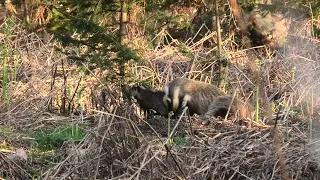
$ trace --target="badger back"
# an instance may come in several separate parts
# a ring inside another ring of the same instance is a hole
[[[246,103],[241,100],[236,98],[234,100],[232,96],[218,96],[218,97],[214,99],[210,105],[207,112],[204,114],[207,116],[211,116],[218,117],[216,116],[225,117],[227,114],[229,109],[229,116],[234,116],[237,114],[242,118],[246,119],[251,118],[252,118],[254,113],[254,109],[251,105]]]
[[[165,92],[164,101],[167,105],[170,111],[176,112],[179,108],[184,106],[188,106],[190,114],[196,113],[201,115],[207,112],[209,106],[214,99],[215,98],[220,95],[224,95],[226,94],[213,84],[205,83],[200,81],[192,80],[184,78],[177,78],[170,82],[165,88]]]

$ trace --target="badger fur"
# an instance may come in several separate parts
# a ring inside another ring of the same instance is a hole
[[[177,78],[168,83],[164,88],[165,94],[163,98],[163,102],[167,105],[169,112],[173,111],[175,116],[180,114],[183,108],[187,106],[189,110],[190,115],[193,115],[195,113],[199,115],[204,115],[208,110],[209,105],[215,100],[217,96],[227,96],[224,92],[214,85],[207,83],[189,79],[185,78]]]
[[[217,117],[219,116],[224,118],[227,114],[227,112],[229,116],[234,116],[238,115],[240,118],[247,119],[252,119],[254,114],[254,108],[249,104],[247,104],[241,100],[236,98],[232,99],[234,98],[231,96],[219,96],[214,99],[214,100],[210,105],[207,112],[206,111],[205,116],[212,116]],[[229,114],[228,112],[229,109]]]
[[[125,89],[125,94],[129,99],[130,101],[133,97],[136,100],[140,107],[144,112],[149,112],[150,114],[151,110],[152,110],[156,112],[155,114],[160,115],[167,117],[168,113],[167,108],[163,101],[163,98],[165,94],[163,91],[154,90],[146,88],[142,86],[136,86],[132,87],[126,86]]]

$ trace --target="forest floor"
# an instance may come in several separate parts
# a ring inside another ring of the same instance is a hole
[[[0,175],[6,179],[37,179],[41,177],[45,179],[78,179],[85,177],[92,179],[105,177],[112,178],[128,178],[139,177],[139,179],[158,179],[162,177],[172,178],[193,179],[278,179],[284,174],[290,179],[320,179],[319,152],[319,139],[310,139],[305,135],[309,133],[307,125],[301,121],[295,124],[286,125],[279,123],[277,127],[277,136],[280,140],[281,151],[276,148],[277,144],[274,140],[274,126],[263,125],[249,121],[241,121],[208,119],[198,116],[186,117],[171,120],[170,132],[174,132],[168,141],[168,119],[157,116],[150,118],[145,121],[136,119],[135,121],[126,118],[104,114],[100,114],[93,116],[83,116],[65,117],[48,113],[43,114],[29,124],[11,124],[9,120],[2,119],[0,131],[0,159],[1,164]],[[312,134],[315,138],[319,132],[320,125],[319,121],[314,121]],[[284,168],[280,162],[280,155],[285,159]]]
[[[196,179],[229,179],[234,180],[250,179],[259,180],[282,179],[320,179],[320,136],[319,99],[320,95],[319,86],[320,79],[319,72],[319,39],[305,37],[304,31],[286,38],[288,44],[278,51],[276,55],[272,53],[261,59],[260,76],[261,84],[255,81],[257,77],[251,68],[253,61],[260,57],[259,50],[266,51],[266,47],[257,47],[242,50],[232,35],[223,42],[224,56],[229,63],[227,89],[243,99],[252,98],[258,84],[262,86],[261,99],[265,96],[275,105],[272,110],[276,111],[280,106],[284,108],[276,126],[263,124],[265,119],[262,115],[259,122],[244,120],[224,120],[210,119],[199,116],[185,117],[170,120],[156,116],[143,121],[134,111],[132,107],[122,102],[120,90],[118,82],[102,82],[107,71],[91,70],[84,64],[78,66],[65,55],[57,52],[56,47],[63,48],[56,42],[45,41],[36,34],[26,31],[21,24],[13,24],[12,34],[0,37],[0,45],[4,44],[9,60],[5,69],[0,65],[1,72],[7,71],[10,81],[1,84],[2,100],[0,104],[0,179],[46,179]],[[166,45],[142,50],[145,61],[137,63],[127,63],[133,80],[146,82],[158,89],[174,78],[183,76],[207,82],[216,82],[219,71],[219,66],[215,55],[216,47],[205,48],[202,43],[211,38],[214,33],[210,35],[195,42],[181,42],[175,40]],[[148,44],[138,36],[132,43],[141,42]],[[188,53],[181,51],[181,47],[186,47]],[[102,92],[106,92],[106,96],[102,97]],[[138,43],[130,46],[139,47]],[[304,28],[311,29],[307,24]]]

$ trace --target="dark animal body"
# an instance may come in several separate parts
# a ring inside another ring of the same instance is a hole
[[[125,93],[127,97],[131,100],[131,98],[137,99],[136,100],[139,105],[139,106],[144,112],[151,113],[152,110],[156,112],[155,114],[167,117],[168,114],[167,107],[164,103],[163,100],[165,93],[162,91],[150,89],[140,86],[131,87],[127,86],[125,88]]]
[[[166,85],[164,89],[165,93],[163,101],[168,107],[168,112],[173,111],[175,116],[180,114],[183,109],[187,106],[189,110],[190,115],[193,115],[195,113],[199,115],[203,115],[207,112],[210,105],[218,96],[225,96],[227,94],[214,85],[200,81],[192,80],[185,78],[176,78]]]
[[[241,118],[248,119],[248,118],[252,119],[254,114],[254,109],[251,105],[246,103],[239,99],[231,97],[232,96],[219,96],[214,99],[214,100],[210,105],[207,112],[206,111],[205,116],[212,116],[217,117],[219,116],[224,118],[228,113],[228,116],[235,116],[237,115]],[[229,114],[228,112],[229,109]]]

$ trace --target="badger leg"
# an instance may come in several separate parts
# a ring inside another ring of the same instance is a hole
[[[152,119],[156,116],[154,115],[158,115],[160,114],[155,111],[156,110],[151,109],[149,110],[148,111],[148,119]]]

